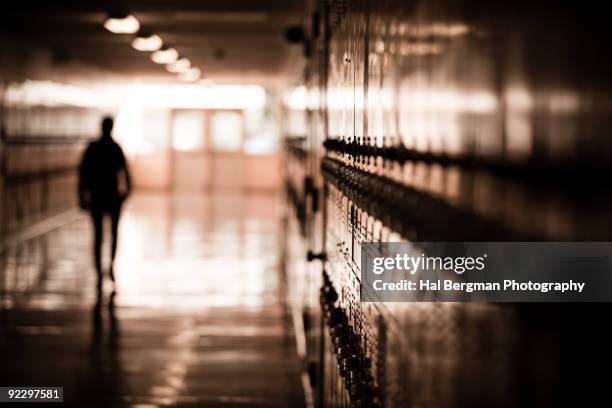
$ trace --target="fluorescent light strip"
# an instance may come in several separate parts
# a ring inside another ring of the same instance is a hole
[[[178,59],[178,52],[173,48],[167,48],[169,49],[164,49],[156,51],[151,55],[151,60],[156,63],[161,64],[170,64],[174,62]]]
[[[123,18],[108,18],[104,24],[104,27],[109,31],[116,34],[132,34],[137,33],[140,27],[140,24],[136,18],[132,15],[128,15]]]
[[[167,65],[166,68],[169,72],[174,73],[181,73],[187,71],[191,66],[191,62],[186,58],[182,58],[172,63]]]
[[[187,70],[181,73],[179,73],[178,78],[182,81],[190,82],[198,80],[201,76],[201,72],[199,68],[194,67]]]
[[[156,51],[162,48],[163,43],[161,39],[158,35],[154,34],[146,37],[139,36],[135,38],[132,42],[132,47],[139,51]]]

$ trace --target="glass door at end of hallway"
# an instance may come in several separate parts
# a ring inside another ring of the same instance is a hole
[[[172,141],[172,187],[175,192],[190,192],[203,191],[209,189],[211,185],[211,170],[209,146],[206,135],[206,115],[204,110],[174,110],[172,117],[171,133]]]
[[[209,112],[209,131],[211,144],[212,178],[211,187],[215,190],[221,190],[238,191],[244,189],[244,165],[245,159],[243,145],[244,147],[244,126],[243,113],[240,111],[221,110]]]

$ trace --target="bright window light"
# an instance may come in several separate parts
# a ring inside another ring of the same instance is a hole
[[[164,49],[155,51],[151,56],[152,61],[159,64],[170,64],[174,62],[178,59],[178,52],[173,48]]]
[[[233,152],[238,152],[242,149],[243,131],[243,118],[241,113],[233,112],[217,112],[212,115],[211,132],[212,146],[214,150],[218,151]]]
[[[202,138],[203,130],[182,132],[187,128],[192,129],[201,128],[207,124],[201,122],[201,114],[197,120],[191,114],[189,119],[184,117],[180,124],[170,122],[169,109],[188,110],[211,109],[224,110],[253,110],[262,111],[266,105],[266,89],[259,85],[226,85],[204,86],[197,84],[143,84],[135,83],[127,86],[124,82],[100,87],[98,91],[87,98],[94,103],[103,96],[115,102],[115,136],[125,149],[126,154],[149,154],[163,150],[167,147],[164,141],[167,136],[167,128],[176,131],[172,143],[175,149],[180,150],[205,149],[206,140]],[[259,135],[258,139],[265,138],[266,142],[258,140],[245,147],[250,154],[269,154],[274,148],[269,146],[271,135]],[[222,120],[223,115],[216,120],[229,123],[217,123],[218,138],[222,137],[221,128],[236,127],[235,119]],[[232,140],[222,141],[216,140],[215,145],[224,144],[226,149],[228,144],[235,146],[238,133],[230,129],[233,133],[227,136]],[[257,127],[257,131],[267,131]],[[174,115],[182,115],[180,111]],[[262,142],[267,146],[261,147]],[[20,95],[13,95],[21,99]],[[242,141],[242,136],[237,140]]]
[[[172,73],[181,73],[187,71],[191,66],[190,60],[186,58],[182,58],[166,66],[167,70]]]
[[[196,68],[191,68],[181,73],[179,73],[179,79],[182,81],[195,81],[199,79],[201,75],[201,73],[200,69]]]
[[[205,129],[204,116],[202,111],[177,111],[174,115],[174,119],[172,125],[172,145],[175,150],[184,151],[196,151],[204,149],[204,135]]]
[[[135,33],[140,29],[140,25],[137,19],[132,15],[128,15],[123,18],[108,18],[104,24],[104,27],[109,31],[113,33],[120,34],[131,34]]]
[[[225,85],[203,86],[198,83],[180,84],[140,84],[136,83],[130,86],[123,84],[108,85],[100,89],[100,93],[107,96],[110,100],[116,101],[116,105],[120,107],[128,103],[135,104],[150,108],[191,109],[262,109],[266,103],[266,90],[260,85]],[[95,97],[91,103],[96,103]]]
[[[36,105],[49,106],[60,106],[65,105],[87,107],[112,107],[115,105],[114,100],[108,94],[96,92],[92,89],[85,87],[49,81],[28,80],[22,83],[12,83],[6,88],[4,96],[6,102],[18,106],[32,106]]]
[[[285,105],[291,109],[297,110],[301,110],[306,109],[307,105],[307,91],[306,87],[302,86],[297,86],[291,90],[288,94],[284,95],[284,99]]]
[[[155,51],[159,50],[162,46],[162,40],[158,35],[154,34],[149,36],[139,36],[135,38],[132,42],[132,47],[139,51]]]

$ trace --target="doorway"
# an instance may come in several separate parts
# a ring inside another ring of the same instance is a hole
[[[213,176],[212,184],[212,188],[216,190],[242,190],[244,187],[244,153],[243,149],[244,139],[244,126],[243,115],[241,111],[220,110],[220,111],[209,111],[209,131],[211,143],[212,172]]]
[[[244,138],[244,122],[242,110],[174,110],[172,120],[172,166],[174,191],[183,192],[211,190],[244,190]]]
[[[198,110],[175,110],[172,116],[172,169],[173,175],[172,179],[174,191],[181,192],[203,191],[209,189],[212,177],[210,167],[209,152],[206,134],[206,116],[204,111]]]

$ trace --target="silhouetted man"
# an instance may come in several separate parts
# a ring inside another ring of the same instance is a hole
[[[94,255],[96,271],[98,275],[98,286],[100,290],[102,283],[102,273],[101,250],[103,238],[103,221],[104,215],[110,215],[112,224],[111,263],[109,270],[111,281],[115,281],[113,266],[116,252],[118,229],[121,207],[131,190],[130,178],[125,158],[122,149],[113,139],[111,135],[113,127],[113,118],[107,117],[102,120],[102,135],[99,140],[90,143],[83,156],[80,167],[79,192],[79,199],[80,207],[90,211],[92,217],[94,229]]]

